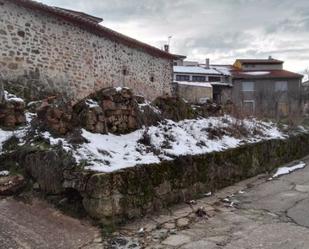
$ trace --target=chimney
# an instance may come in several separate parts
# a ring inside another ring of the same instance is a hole
[[[170,45],[166,44],[164,46],[164,51],[168,53],[169,53],[169,46]]]
[[[210,59],[208,58],[206,58],[205,64],[205,68],[208,68],[206,69],[210,68]]]
[[[272,60],[273,59],[271,55],[270,57],[269,55],[268,60]]]

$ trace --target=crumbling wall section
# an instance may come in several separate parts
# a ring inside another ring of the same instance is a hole
[[[276,140],[268,140],[253,144],[244,145],[238,148],[196,156],[186,156],[180,157],[172,161],[166,161],[159,164],[137,166],[111,173],[98,173],[84,172],[76,173],[73,178],[70,172],[66,173],[64,185],[76,189],[82,194],[84,207],[91,216],[97,219],[104,221],[121,222],[136,218],[161,209],[170,205],[191,200],[195,198],[202,197],[205,193],[219,189],[256,175],[262,173],[269,172],[281,165],[303,157],[308,154],[309,138],[309,134],[301,134],[286,139]]]

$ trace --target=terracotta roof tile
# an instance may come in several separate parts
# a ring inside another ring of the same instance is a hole
[[[272,70],[252,71],[247,71],[234,69],[231,72],[233,78],[242,79],[259,79],[276,78],[280,79],[291,78],[301,78],[304,76],[303,75],[292,72],[285,70]]]
[[[275,59],[238,59],[235,61],[238,61],[242,63],[243,64],[282,64],[285,62]]]

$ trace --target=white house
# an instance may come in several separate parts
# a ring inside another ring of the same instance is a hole
[[[188,61],[177,61],[173,68],[174,72],[173,79],[174,84],[174,88],[178,95],[184,98],[189,98],[188,101],[191,102],[204,102],[206,99],[213,100],[216,102],[220,102],[222,88],[230,87],[231,83],[231,79],[228,66],[220,65],[209,65],[209,59],[207,59],[205,64],[199,64],[198,62]],[[183,91],[184,86],[186,86],[186,90]],[[187,93],[187,91],[191,91],[191,94]]]

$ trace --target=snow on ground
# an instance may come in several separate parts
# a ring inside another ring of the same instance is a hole
[[[123,90],[124,89],[128,89],[130,88],[124,87],[118,86],[120,87],[115,87],[116,91],[119,92]]]
[[[236,147],[245,143],[251,143],[260,141],[264,139],[272,139],[276,138],[283,139],[285,136],[273,124],[252,120],[245,120],[237,125],[244,126],[249,135],[245,137],[235,137],[227,132],[223,136],[210,138],[211,129],[221,130],[236,125],[237,120],[228,116],[174,122],[168,119],[159,125],[141,129],[129,134],[119,136],[111,134],[97,134],[82,130],[82,135],[88,142],[74,148],[62,138],[52,138],[48,132],[44,132],[44,137],[50,139],[51,144],[57,144],[61,142],[67,151],[71,150],[78,163],[87,162],[86,169],[102,172],[110,172],[125,168],[132,167],[139,164],[145,164],[158,163],[163,160],[173,160],[175,157],[183,155],[196,155],[216,151],[220,151]],[[254,131],[259,130],[258,134]]]
[[[157,108],[148,101],[146,99],[144,103],[138,103],[139,110],[142,112],[146,111],[144,109],[145,107],[149,107],[153,112],[157,114],[161,114],[161,110]]]
[[[0,176],[7,176],[11,173],[9,171],[3,170],[5,171],[0,171]]]
[[[24,100],[20,98],[13,94],[9,93],[6,91],[4,91],[4,99],[9,102],[24,102]]]
[[[29,125],[32,120],[36,115],[36,114],[31,113],[27,112],[26,114],[25,112],[26,120],[27,124],[15,130],[4,130],[0,128],[0,156],[3,152],[2,149],[3,143],[9,139],[14,136],[20,139],[20,145],[22,145],[25,143],[24,138],[27,131],[29,127]]]
[[[290,173],[296,170],[302,169],[307,165],[303,162],[301,162],[296,165],[289,167],[284,167],[278,168],[276,173],[274,174],[272,178],[276,178],[282,176],[280,175],[285,175]]]
[[[5,141],[6,141],[12,137],[14,136],[21,139],[21,141],[26,132],[27,127],[24,127],[17,130],[12,131],[4,130],[0,129],[0,156],[3,152],[2,151],[2,147]],[[20,144],[24,143],[23,142],[22,140]]]
[[[89,142],[79,145],[72,145],[63,138],[54,138],[48,131],[40,134],[49,141],[52,146],[61,143],[65,150],[72,153],[78,163],[84,164],[86,169],[101,172],[110,172],[125,168],[137,166],[135,165],[158,163],[164,160],[173,160],[175,157],[183,155],[194,155],[203,154],[215,151],[221,151],[239,146],[246,143],[252,143],[270,139],[283,139],[287,136],[282,132],[273,124],[252,119],[238,120],[229,116],[213,117],[189,120],[185,120],[178,122],[166,120],[156,126],[146,127],[125,135],[101,134],[97,134],[82,130],[82,136]],[[0,129],[0,155],[3,142],[15,135],[21,139],[21,144],[23,144],[23,137],[29,127],[29,125],[14,131],[5,131]],[[27,119],[29,123],[33,117],[27,113]]]
[[[0,129],[0,155],[1,153],[3,143],[11,137],[13,133],[12,131],[5,131]]]
[[[87,99],[86,101],[86,105],[91,109],[92,108],[100,107],[99,106],[98,102],[92,99]]]

